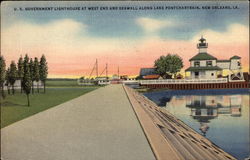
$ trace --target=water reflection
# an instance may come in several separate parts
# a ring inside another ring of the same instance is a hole
[[[167,102],[170,102],[172,97],[163,97],[159,98],[159,103],[156,105],[163,107],[161,106],[166,106]]]
[[[207,91],[165,91],[143,94],[153,101],[158,105],[165,108],[171,113],[191,127],[198,132],[205,136],[226,151],[233,155],[238,159],[243,159],[249,156],[249,146],[250,142],[249,135],[249,90],[211,90]]]
[[[241,109],[242,99],[240,95],[231,95],[227,96],[192,96],[186,97],[186,107],[190,108],[190,115],[201,124],[199,129],[204,136],[205,136],[209,128],[209,124],[210,120],[216,118],[220,115],[228,115],[238,117],[242,116],[241,115]]]

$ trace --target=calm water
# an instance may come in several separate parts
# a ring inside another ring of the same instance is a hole
[[[185,90],[181,91],[160,91],[147,93],[143,94],[156,103],[158,106],[166,108],[170,112],[183,121],[195,130],[206,137],[226,151],[234,156],[239,159],[243,159],[249,156],[249,110],[249,89],[226,89],[224,90],[195,90],[189,91]]]

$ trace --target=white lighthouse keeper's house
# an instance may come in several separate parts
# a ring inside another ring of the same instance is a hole
[[[229,60],[219,60],[215,57],[207,53],[208,43],[206,43],[206,38],[205,40],[202,36],[199,41],[201,42],[197,44],[197,47],[199,51],[199,53],[190,59],[190,67],[185,70],[185,72],[191,72],[190,77],[192,79],[216,79],[222,76],[223,69],[224,70],[228,70],[229,74],[228,79],[229,77],[229,81],[238,80],[244,80],[243,75],[241,69],[242,69],[240,59],[242,58],[238,56],[232,56]]]

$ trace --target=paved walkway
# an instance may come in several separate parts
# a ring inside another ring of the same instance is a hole
[[[101,160],[150,160],[155,159],[149,145],[126,95],[121,85],[111,85],[103,87],[60,105],[45,111],[1,129],[1,152],[3,160]]]

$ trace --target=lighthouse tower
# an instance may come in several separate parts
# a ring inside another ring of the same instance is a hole
[[[199,53],[206,53],[207,52],[208,44],[207,42],[206,44],[206,39],[203,38],[203,35],[199,41],[201,42],[197,44],[197,47],[199,51]]]

